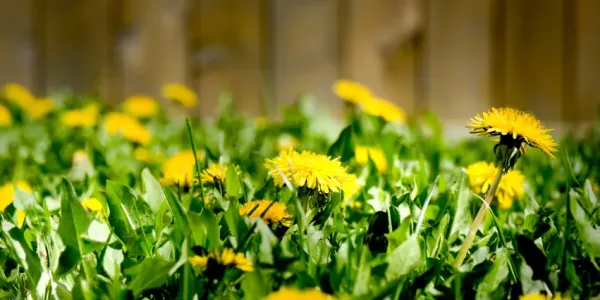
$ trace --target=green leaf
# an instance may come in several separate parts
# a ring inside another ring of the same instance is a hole
[[[345,162],[351,159],[354,155],[353,129],[354,126],[357,126],[357,124],[353,123],[344,128],[340,133],[338,137],[334,143],[330,147],[327,154],[333,158],[340,157],[340,162]]]
[[[78,264],[81,258],[81,254],[77,248],[67,246],[61,254],[59,258],[59,264],[57,269],[55,275],[59,277],[68,273]]]
[[[267,295],[268,291],[266,288],[266,278],[263,278],[260,272],[251,272],[244,275],[242,281],[241,286],[244,293],[244,299],[251,299],[249,300],[258,299],[263,299]]]
[[[586,212],[577,199],[575,197],[569,201],[570,203],[570,211],[577,225],[577,228],[579,232],[579,236],[583,244],[589,255],[595,258],[600,257],[600,228],[592,225],[587,216]]]
[[[33,283],[31,285],[35,287],[40,279],[42,273],[42,269],[39,257],[33,250],[28,247],[23,234],[23,231],[18,228],[13,224],[9,222],[3,221],[2,225],[3,241],[11,248],[11,252],[14,258],[25,271],[29,280]]]
[[[241,181],[237,172],[235,165],[232,164],[228,165],[227,170],[225,176],[225,185],[226,191],[228,196],[238,199],[241,195],[241,191],[242,187],[241,185]]]
[[[260,235],[259,257],[259,261],[268,264],[274,264],[273,249],[277,244],[278,239],[265,222],[262,219],[258,218],[253,222],[256,222],[256,230]]]
[[[496,257],[491,269],[487,273],[477,288],[477,298],[480,299],[483,295],[487,295],[497,290],[500,284],[507,279],[509,273],[508,262],[508,251],[504,248],[499,248],[496,252]]]
[[[470,208],[470,189],[466,186],[465,181],[463,176],[460,181],[457,194],[456,203],[456,208],[455,213],[450,231],[450,236],[466,235],[469,229],[470,225],[470,218],[471,216],[469,206]],[[449,239],[448,243],[453,243],[455,240]]]
[[[62,185],[61,215],[58,232],[63,242],[67,247],[71,247],[80,251],[84,250],[80,242],[81,236],[86,233],[92,220],[89,214],[80,203],[70,182],[63,178]]]
[[[171,190],[167,188],[165,191],[167,202],[173,216],[174,222],[174,228],[177,233],[180,234],[182,238],[187,235],[187,231],[189,227],[189,221],[185,210],[179,201],[175,197],[175,196]]]
[[[123,251],[109,247],[107,247],[103,258],[102,265],[106,273],[112,278],[116,276],[120,275],[120,266],[124,259]]]
[[[200,213],[190,213],[189,215],[190,225],[192,230],[192,234],[195,244],[205,246],[205,248],[209,250],[212,249],[220,243],[219,234],[219,226],[216,219],[215,215],[211,211],[207,209],[203,209]]]
[[[142,197],[150,207],[155,214],[158,211],[161,205],[166,198],[161,186],[154,176],[150,172],[146,167],[142,172],[142,180],[145,192]]]
[[[361,250],[360,262],[356,276],[355,283],[352,295],[357,296],[363,295],[369,292],[369,282],[371,275],[371,270],[370,261],[371,257],[370,252],[366,247],[362,247]]]
[[[135,296],[138,297],[143,291],[161,287],[167,282],[169,271],[174,264],[173,262],[166,261],[161,258],[155,257],[151,257],[145,259],[140,263],[124,271],[132,280],[129,286],[133,291]]]
[[[136,208],[136,200],[134,195],[130,188],[109,180],[107,183],[107,202],[110,212],[108,220],[114,232],[120,240],[124,242],[128,247],[132,247],[138,239],[136,231],[141,225],[149,225],[153,224],[153,221],[141,216]],[[141,219],[143,224],[139,224]]]
[[[385,274],[387,281],[395,280],[417,268],[422,262],[422,256],[420,244],[416,236],[413,236],[404,242],[390,253],[385,260],[388,264]]]

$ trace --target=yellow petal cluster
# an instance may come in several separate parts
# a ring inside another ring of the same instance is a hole
[[[162,90],[162,94],[164,98],[177,102],[188,108],[194,107],[197,103],[198,99],[196,93],[186,86],[182,84],[174,83],[171,83],[163,85]]]
[[[158,162],[163,160],[163,155],[159,153],[155,153],[148,149],[143,147],[138,147],[134,149],[133,153],[133,157],[138,161],[148,163]]]
[[[390,122],[398,124],[403,124],[406,120],[406,114],[403,109],[397,106],[393,103],[387,100],[378,98],[372,98],[371,100],[361,103],[361,107],[364,112],[369,115],[379,117],[384,120]]]
[[[83,108],[66,111],[62,113],[60,117],[61,123],[68,127],[92,127],[96,125],[99,113],[98,107],[94,104],[89,104]]]
[[[568,297],[563,297],[558,293],[552,297],[548,295],[539,294],[535,294],[521,295],[518,300],[570,300],[570,298]]]
[[[120,134],[124,138],[132,142],[136,142],[143,145],[147,145],[151,139],[151,134],[138,120],[133,117],[129,115],[117,112],[113,112],[106,115],[104,127],[107,132],[112,135]]]
[[[355,158],[358,163],[362,165],[368,165],[369,156],[373,162],[380,173],[386,173],[388,168],[387,159],[383,151],[379,148],[356,145],[355,150]]]
[[[42,98],[33,102],[26,110],[29,115],[32,119],[40,119],[44,117],[54,110],[55,104],[54,106],[54,101],[50,98]]]
[[[347,178],[346,183],[343,188],[344,196],[344,202],[349,202],[357,193],[360,189],[362,187],[358,184],[356,175],[354,174],[348,174]]]
[[[54,102],[49,98],[44,98],[38,99],[25,87],[16,83],[9,83],[4,86],[2,92],[3,97],[14,103],[22,109],[33,119],[38,119],[42,118],[54,110]]]
[[[0,187],[0,213],[4,213],[4,212],[9,205],[13,203],[15,191],[15,185],[21,190],[27,193],[32,193],[32,190],[30,186],[26,181],[19,180],[14,183],[10,182],[6,183]]]
[[[92,197],[85,199],[81,204],[86,210],[98,213],[102,215],[104,215],[104,208],[102,204],[98,199],[94,197]]]
[[[7,127],[13,124],[13,120],[12,115],[8,108],[0,104],[0,127]]]
[[[195,165],[196,159],[192,150],[184,150],[166,160],[162,166],[162,172],[163,176],[161,179],[162,184],[175,186],[177,185],[190,187],[194,180]],[[197,159],[201,160],[201,155],[198,153]]]
[[[274,202],[269,200],[257,200],[246,203],[240,207],[240,216],[246,216],[250,218],[261,218],[268,224],[280,224],[287,227],[291,226],[293,222],[293,216],[287,212],[287,207],[283,204],[278,202]]]
[[[152,97],[144,95],[135,95],[127,98],[122,105],[123,111],[127,114],[137,118],[143,119],[153,117],[158,113],[159,109],[159,105]]]
[[[225,267],[231,266],[246,272],[252,272],[254,269],[253,263],[242,253],[235,253],[233,249],[226,248],[221,252],[214,251],[206,256],[195,256],[188,258],[188,262],[193,266],[195,270],[202,271],[206,269],[209,260],[214,260],[218,264]]]
[[[336,299],[334,296],[324,293],[319,290],[315,289],[300,290],[296,288],[283,287],[279,290],[271,293],[264,299],[269,300],[331,300]]]
[[[335,94],[342,99],[355,104],[361,104],[371,100],[372,94],[370,90],[365,86],[357,82],[345,79],[341,79],[336,81],[333,85],[332,89]]]
[[[16,219],[17,225],[20,229],[23,225],[26,217],[26,213],[24,210],[18,209],[16,211]]]
[[[524,143],[530,146],[541,150],[552,159],[554,159],[553,152],[557,152],[557,144],[549,133],[552,129],[547,129],[541,125],[540,121],[530,114],[511,108],[491,108],[490,110],[474,117],[470,121],[467,127],[471,129],[471,133],[484,136],[508,135],[517,140],[523,140]]]
[[[225,182],[225,177],[227,169],[227,166],[223,164],[210,164],[207,168],[202,171],[202,176],[201,174],[202,181],[203,183],[207,183],[216,184],[214,183],[219,182],[222,184],[226,183]]]
[[[511,170],[503,175],[496,191],[496,195],[500,207],[505,209],[511,207],[514,200],[518,199],[524,195],[524,187],[525,177],[517,170]],[[498,168],[492,163],[482,161],[469,165],[466,169],[469,179],[470,185],[473,191],[478,194],[485,194],[494,180]]]
[[[327,156],[318,154],[308,151],[304,151],[300,153],[292,149],[282,150],[279,156],[273,159],[267,159],[265,166],[269,169],[269,175],[273,178],[274,182],[277,186],[282,187],[285,183],[285,178],[298,187],[304,187],[324,194],[328,194],[332,192],[340,192],[346,183],[348,175],[345,167],[342,167],[339,159],[332,159]]]

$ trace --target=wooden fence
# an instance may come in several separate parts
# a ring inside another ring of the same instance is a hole
[[[313,92],[324,105],[336,110],[342,105],[331,93],[330,85],[336,78],[352,78],[369,86],[377,93],[400,104],[411,113],[432,109],[448,120],[463,119],[494,105],[507,105],[532,111],[541,118],[550,121],[588,121],[597,117],[600,100],[600,1],[594,0],[188,0],[0,0],[0,83],[15,81],[30,87],[39,95],[66,86],[78,92],[98,92],[114,104],[133,92],[157,95],[161,84],[168,82],[184,82],[197,89],[201,100],[199,112],[211,115],[221,90],[231,90],[239,107],[250,114],[277,113],[280,104],[289,103],[302,92]]]

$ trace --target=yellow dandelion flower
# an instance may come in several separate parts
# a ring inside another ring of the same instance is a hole
[[[235,253],[233,249],[226,248],[221,252],[214,251],[206,256],[194,256],[188,259],[188,262],[198,271],[205,270],[208,265],[208,261],[211,260],[215,261],[219,265],[225,267],[234,267],[243,271],[248,272],[252,272],[254,269],[253,263],[242,253]]]
[[[222,164],[210,164],[208,168],[203,170],[201,176],[203,184],[204,183],[208,183],[215,184],[220,181],[221,185],[225,183],[225,177],[227,169],[227,166]]]
[[[406,120],[406,114],[403,109],[397,106],[391,102],[386,100],[377,98],[372,99],[361,103],[361,107],[364,112],[369,115],[373,116],[378,117],[386,121],[398,124],[403,124]]]
[[[336,299],[334,296],[324,293],[319,290],[315,289],[300,290],[295,288],[284,287],[279,290],[271,293],[264,300],[332,300]]]
[[[20,229],[23,225],[26,217],[26,213],[24,210],[18,209],[16,211],[16,219],[17,225]]]
[[[482,115],[478,115],[471,119],[467,127],[471,129],[471,133],[488,136],[494,136],[498,135],[503,136],[510,137],[518,143],[521,147],[522,153],[525,149],[525,145],[540,149],[542,151],[552,159],[554,159],[553,152],[557,152],[557,145],[550,134],[547,133],[552,130],[544,128],[541,124],[534,116],[512,108],[491,108],[488,112],[484,112]]]
[[[138,147],[134,149],[133,154],[134,159],[138,161],[148,163],[155,162],[160,160],[160,155],[153,152],[146,148],[140,147]]]
[[[143,119],[153,117],[158,113],[159,109],[159,105],[152,97],[144,95],[135,95],[127,98],[124,102],[122,106],[124,112],[134,117]]]
[[[240,216],[246,216],[252,219],[261,217],[267,224],[280,224],[286,227],[290,227],[293,222],[293,216],[287,212],[287,207],[283,204],[278,202],[274,202],[269,200],[257,200],[246,203],[240,207]]]
[[[332,88],[333,92],[339,97],[349,102],[356,104],[361,104],[371,100],[372,96],[371,92],[368,88],[361,84],[350,80],[340,79],[335,82]]]
[[[502,177],[495,194],[498,200],[500,208],[511,208],[513,200],[518,199],[524,195],[524,187],[525,177],[517,170],[510,170]],[[466,169],[469,179],[470,185],[474,192],[478,194],[483,194],[487,192],[494,179],[498,169],[494,164],[481,161],[470,165]]]
[[[104,208],[102,204],[97,198],[91,197],[85,200],[81,203],[84,208],[89,211],[98,213],[99,214],[104,215]]]
[[[355,148],[355,158],[358,163],[362,165],[367,165],[369,158],[370,157],[373,162],[380,173],[386,173],[388,168],[387,159],[385,155],[381,149],[377,148],[357,145]]]
[[[2,92],[3,97],[15,103],[22,108],[30,107],[35,100],[35,98],[27,88],[19,84],[15,83],[9,83],[4,86]]]
[[[85,107],[81,109],[76,109],[62,112],[60,117],[61,123],[68,127],[92,127],[96,125],[99,113],[98,108],[95,104],[90,104]]]
[[[267,159],[266,166],[269,170],[269,175],[273,178],[274,182],[277,186],[282,187],[285,183],[284,178],[299,187],[305,187],[312,190],[318,191],[319,193],[328,194],[332,192],[339,192],[345,185],[347,178],[346,168],[342,167],[339,159],[332,159],[327,156],[313,153],[309,151],[305,151],[299,153],[291,149],[281,151],[280,156],[273,159]]]
[[[298,139],[292,136],[287,134],[282,134],[284,135],[279,136],[277,142],[277,146],[279,151],[281,151],[289,149],[296,149],[299,143]]]
[[[0,127],[7,127],[13,124],[13,120],[12,115],[9,109],[4,106],[0,104]]]
[[[195,158],[192,150],[184,150],[164,161],[162,168],[163,177],[161,178],[161,182],[166,185],[170,185],[191,186],[194,180],[195,164],[196,158]],[[201,160],[201,155],[198,153],[197,159]]]
[[[123,138],[132,142],[136,142],[140,144],[145,145],[149,143],[151,139],[151,135],[149,131],[136,119],[131,116],[121,113],[117,112],[108,113],[105,119],[104,127],[107,132],[112,135],[121,134]]]
[[[43,98],[41,99],[35,100],[30,106],[26,108],[26,110],[29,116],[33,119],[40,119],[44,117],[54,110],[55,105],[52,99],[50,98]]]
[[[344,202],[349,202],[357,193],[360,189],[362,187],[358,184],[356,175],[354,174],[348,174],[347,178],[346,183],[343,188],[344,196]]]
[[[548,295],[539,294],[535,294],[521,295],[519,298],[519,300],[567,300],[571,298],[567,297],[561,297],[560,293],[556,293],[554,297],[552,297]]]
[[[198,100],[195,92],[186,86],[182,84],[173,83],[169,83],[162,86],[162,96],[170,100],[175,101],[179,103],[188,108],[196,106]]]
[[[31,194],[32,190],[30,186],[26,181],[18,180],[14,185],[12,182],[6,183],[0,187],[0,213],[4,213],[5,209],[11,204],[13,203],[15,191],[15,185],[22,191]]]

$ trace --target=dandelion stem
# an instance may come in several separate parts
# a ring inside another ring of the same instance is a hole
[[[479,227],[483,221],[485,217],[487,210],[488,206],[490,205],[503,174],[502,168],[499,167],[496,175],[486,194],[485,201],[481,206],[478,212],[460,249],[454,265],[457,269],[461,266],[466,257],[468,251],[472,245],[475,236]]]

